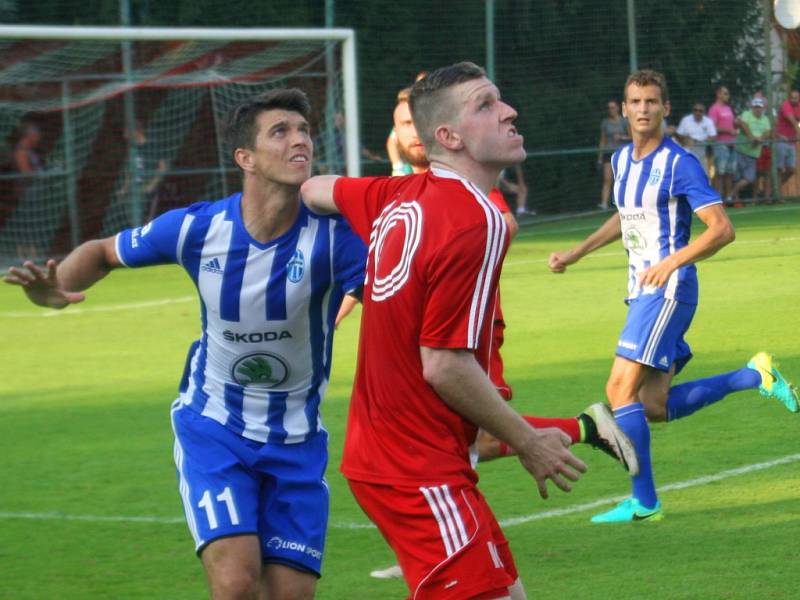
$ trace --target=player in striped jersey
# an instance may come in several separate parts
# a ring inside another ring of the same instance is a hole
[[[202,336],[189,350],[186,369],[172,413],[179,484],[186,517],[215,598],[312,598],[320,571],[328,513],[328,490],[323,477],[327,462],[327,437],[318,409],[330,377],[333,322],[343,294],[356,291],[363,283],[366,248],[341,218],[312,214],[299,199],[299,186],[309,177],[313,151],[309,128],[310,105],[300,90],[274,90],[245,101],[232,111],[228,126],[228,141],[243,178],[243,191],[216,202],[202,202],[163,214],[145,226],[126,230],[116,236],[82,244],[58,266],[51,259],[44,270],[27,261],[24,269],[12,268],[6,281],[22,285],[32,302],[57,309],[84,299],[81,292],[117,267],[177,263],[188,273],[199,292]]]
[[[735,391],[758,388],[763,395],[779,399],[791,412],[799,412],[797,394],[776,369],[771,356],[763,352],[755,355],[743,369],[670,387],[673,378],[693,356],[683,336],[692,322],[699,296],[695,262],[708,258],[734,239],[734,230],[724,210],[719,194],[709,185],[707,177],[697,158],[664,135],[663,122],[670,109],[664,76],[648,69],[632,74],[625,83],[623,110],[631,126],[633,142],[616,151],[611,161],[615,176],[614,201],[619,212],[572,250],[551,254],[549,268],[559,274],[585,255],[621,237],[629,258],[628,316],[617,344],[616,357],[605,389],[617,421],[636,447],[640,470],[632,479],[632,496],[613,509],[592,518],[595,523],[662,519],[663,513],[655,490],[650,457],[650,436],[648,421],[671,421],[685,417]],[[706,225],[706,230],[690,242],[692,212]]]

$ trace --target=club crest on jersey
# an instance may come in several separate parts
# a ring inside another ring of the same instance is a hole
[[[624,242],[625,248],[635,254],[640,255],[643,253],[647,246],[646,240],[638,230],[634,227],[633,227],[626,230],[624,234]]]
[[[275,388],[285,382],[289,376],[289,368],[287,362],[276,354],[268,352],[257,352],[244,355],[235,361],[231,369],[231,376],[236,383],[245,387],[252,387]]]
[[[650,174],[647,185],[654,186],[658,184],[661,180],[662,176],[662,170],[659,168],[653,168]]]
[[[287,278],[293,283],[298,283],[303,277],[305,270],[305,262],[303,253],[300,249],[296,249],[294,254],[287,264]]]

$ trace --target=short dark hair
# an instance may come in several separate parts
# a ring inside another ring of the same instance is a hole
[[[648,86],[655,86],[660,89],[662,102],[667,102],[669,99],[667,84],[664,75],[656,71],[648,69],[644,69],[632,73],[626,80],[623,92],[623,98],[627,99],[627,90],[631,83],[641,87]]]
[[[234,153],[239,148],[254,149],[257,130],[256,120],[260,113],[271,110],[283,110],[296,112],[303,116],[306,120],[310,120],[311,107],[307,95],[301,90],[294,88],[281,88],[268,91],[249,98],[239,104],[229,113],[226,124],[224,137],[230,153]]]
[[[434,132],[441,123],[451,116],[448,111],[452,108],[444,101],[444,95],[449,88],[465,82],[481,78],[487,76],[485,70],[474,63],[465,61],[437,69],[414,83],[411,89],[409,100],[412,116],[420,139],[429,151],[437,146],[435,142]]]

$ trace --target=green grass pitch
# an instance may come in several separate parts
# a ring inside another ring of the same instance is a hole
[[[188,345],[198,334],[197,308],[190,281],[176,266],[114,273],[90,291],[86,303],[55,314],[27,304],[18,289],[0,285],[0,329],[3,333],[0,390],[0,599],[195,599],[207,596],[204,576],[182,516],[174,471],[169,411]],[[629,490],[626,476],[605,455],[580,446],[576,450],[590,470],[568,495],[551,488],[551,499],[544,501],[514,458],[481,465],[481,487],[505,528],[530,597],[558,600],[565,598],[739,599],[796,597],[800,557],[800,417],[754,392],[740,392],[680,422],[652,427],[654,467],[667,517],[663,522],[628,526],[593,526],[587,519]],[[625,256],[618,244],[605,247],[558,277],[545,270],[548,253],[575,244],[601,222],[596,216],[524,227],[507,257],[501,285],[508,328],[504,356],[518,411],[546,415],[574,415],[591,402],[601,400],[618,333],[624,317]],[[676,381],[684,381],[740,367],[759,349],[774,352],[787,376],[800,383],[800,205],[732,210],[738,240],[700,266],[701,302],[688,338],[696,356]],[[337,333],[333,378],[322,411],[331,436],[331,525],[318,597],[322,600],[400,598],[406,594],[403,582],[371,580],[368,571],[392,564],[390,551],[355,504],[338,469],[355,358],[358,318],[354,314]]]

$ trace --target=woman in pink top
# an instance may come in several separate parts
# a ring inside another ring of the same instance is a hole
[[[733,184],[733,175],[736,169],[735,147],[734,143],[736,139],[735,114],[729,104],[730,94],[728,89],[724,85],[716,89],[716,100],[709,109],[708,115],[714,123],[717,133],[717,143],[714,147],[715,173],[713,185],[725,200],[726,204],[730,203]]]

